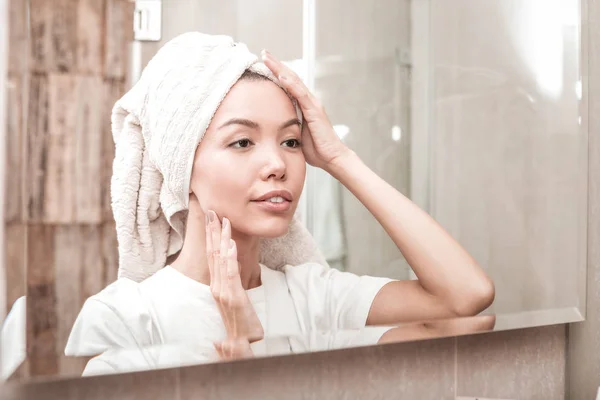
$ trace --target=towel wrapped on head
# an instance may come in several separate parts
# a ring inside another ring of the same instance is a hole
[[[115,103],[112,113],[112,132],[116,147],[111,186],[112,207],[117,231],[119,258],[119,275],[140,282],[165,266],[167,257],[180,251],[183,244],[189,199],[189,188],[195,152],[217,109],[231,88],[247,69],[265,76],[279,85],[277,78],[244,44],[235,42],[229,36],[215,36],[192,32],[179,36],[165,44],[152,59],[133,88]],[[297,216],[293,217],[287,234],[279,238],[262,240],[260,262],[273,269],[310,262],[317,262],[327,265],[314,240]]]

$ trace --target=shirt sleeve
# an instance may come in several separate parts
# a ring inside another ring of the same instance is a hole
[[[389,326],[368,326],[360,329],[346,330],[313,331],[303,335],[297,335],[290,338],[290,344],[294,353],[298,353],[318,351],[322,351],[376,345],[387,331],[394,328]]]
[[[216,362],[220,360],[211,341],[210,346],[206,343],[198,343],[194,344],[190,343],[169,345],[159,345],[147,347],[122,349],[111,349],[92,359],[88,362],[82,376],[100,375],[144,371],[159,369],[174,368]]]
[[[65,356],[95,356],[112,349],[135,348],[150,345],[152,341],[152,319],[144,306],[135,282],[131,281],[119,280],[86,301],[75,322],[70,334],[65,350]]]
[[[7,379],[26,359],[26,297],[23,296],[18,299],[14,303],[2,326],[2,334],[0,342],[2,369],[2,375],[3,379]]]
[[[365,327],[368,315],[374,299],[383,286],[392,281],[391,279],[368,276],[362,276],[325,267],[315,263],[311,263],[298,266],[287,266],[284,270],[288,281],[288,285],[301,319],[308,330],[328,330],[359,329]]]

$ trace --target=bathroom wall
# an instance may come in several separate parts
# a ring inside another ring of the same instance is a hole
[[[2,27],[0,33],[0,121],[6,121],[7,102],[6,104],[8,89],[8,34],[9,6],[7,0],[0,0],[0,26]],[[4,263],[4,255],[5,249],[3,245],[0,249],[0,319],[4,319],[6,315],[6,269]],[[6,152],[6,141],[0,141],[0,165],[4,165]],[[2,196],[2,200],[0,200],[0,221],[4,221],[4,206],[5,196]],[[0,137],[6,137],[6,125],[0,122]],[[5,235],[4,223],[0,227],[0,243],[4,243],[4,233]],[[4,187],[5,175],[2,170],[0,177],[1,187]]]
[[[578,59],[578,0],[569,0],[548,2],[513,0],[454,0],[430,2],[431,52],[433,85],[431,105],[433,118],[430,165],[432,169],[431,213],[486,269],[494,281],[498,295],[491,310],[506,313],[571,306],[579,303],[578,286],[586,259],[585,248],[587,204],[587,136],[578,123],[580,112],[577,106]]]
[[[302,58],[302,0],[293,0],[285,2],[280,2],[269,0],[258,0],[250,2],[241,0],[224,0],[217,3],[209,0],[178,0],[171,2],[163,2],[163,10],[162,21],[163,27],[161,40],[157,42],[142,42],[141,62],[142,68],[162,45],[179,34],[190,31],[198,31],[209,34],[218,34],[229,35],[242,42],[247,44],[250,50],[258,54],[263,48],[267,48],[282,60],[293,60]]]
[[[584,1],[586,20],[588,29],[583,29],[584,49],[588,49],[583,60],[584,74],[588,81],[589,89],[587,93],[588,107],[586,122],[590,133],[589,140],[589,172],[588,247],[587,292],[586,305],[588,311],[584,322],[570,325],[568,331],[568,353],[567,366],[568,386],[568,399],[594,399],[600,386],[600,312],[600,245],[600,177],[600,38],[600,0]]]
[[[28,330],[27,349],[30,360],[20,374],[47,375],[82,371],[82,363],[78,360],[68,360],[61,356],[70,330],[83,302],[116,278],[116,243],[108,189],[114,153],[110,127],[110,110],[116,99],[124,92],[132,30],[133,3],[127,0],[70,0],[52,1],[32,0],[28,2],[10,1],[8,96],[6,186],[5,222],[6,232],[6,270],[10,283],[7,295],[8,308],[18,296],[27,295]]]
[[[2,314],[6,315],[16,299],[26,294],[26,266],[25,243],[26,224],[22,214],[23,204],[23,175],[22,170],[23,164],[23,140],[26,124],[27,86],[28,81],[27,61],[29,50],[28,31],[26,27],[27,2],[7,1],[8,16],[7,20],[8,36],[7,72],[6,79],[6,117],[4,126],[5,138],[6,157],[4,163],[0,164],[5,181],[4,186],[3,225],[4,230],[3,253],[3,273],[7,282],[11,285],[5,285]],[[25,376],[29,366],[24,366],[23,371],[17,372],[16,377]]]
[[[28,79],[28,74],[26,62],[28,54],[28,34],[26,20],[27,2],[18,2],[8,1],[8,31],[9,35],[8,46],[8,65],[6,90],[6,123],[4,127],[6,134],[6,160],[4,214],[4,226],[6,235],[5,252],[6,273],[7,281],[15,283],[6,289],[5,306],[9,309],[18,297],[25,295],[25,274],[24,245],[25,241],[22,212],[22,157],[22,137],[26,121],[24,109],[26,105],[25,97]]]

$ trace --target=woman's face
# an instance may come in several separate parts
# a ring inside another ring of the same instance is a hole
[[[294,106],[284,91],[273,82],[262,80],[241,80],[236,83],[222,102],[214,116],[196,152],[192,174],[191,189],[197,197],[204,212],[214,210],[220,218],[227,217],[231,222],[234,234],[264,237],[276,237],[285,234],[298,203],[304,183],[306,167],[305,159],[300,146],[301,128]]]

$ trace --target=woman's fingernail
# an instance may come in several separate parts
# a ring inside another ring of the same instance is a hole
[[[228,226],[229,222],[227,218],[223,218],[223,227],[224,229]]]
[[[214,211],[210,210],[209,210],[208,214],[209,218],[209,222],[211,222],[211,223],[215,221],[215,219],[216,215]]]
[[[282,81],[287,81],[287,76],[283,75],[279,75],[279,80]]]
[[[230,239],[230,249],[233,249],[235,247],[235,243],[233,239]]]

